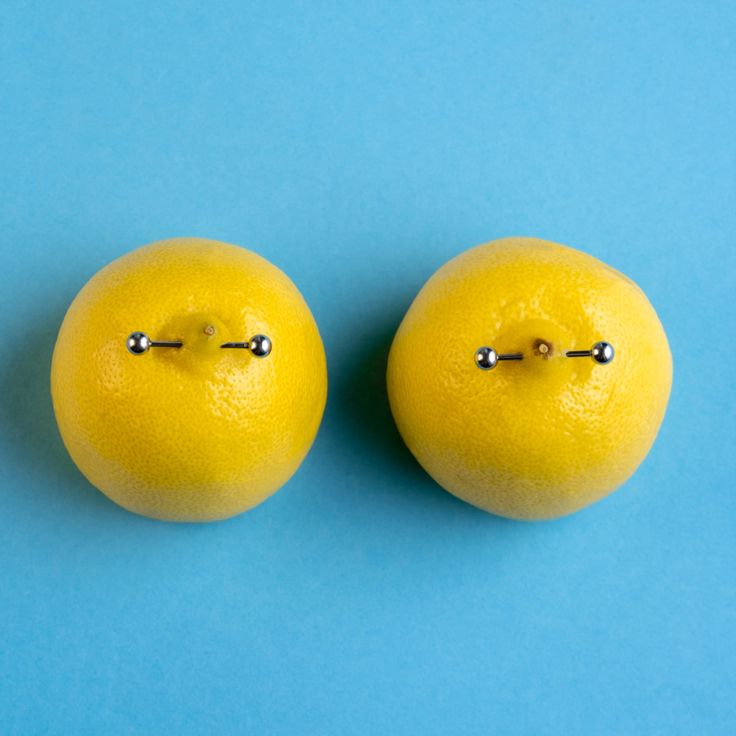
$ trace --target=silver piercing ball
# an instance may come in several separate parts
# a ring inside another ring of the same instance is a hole
[[[260,334],[253,336],[248,342],[230,342],[222,344],[220,348],[230,348],[249,349],[254,356],[260,358],[268,356],[272,350],[272,343],[269,337],[265,335]]]
[[[147,352],[151,348],[157,348],[161,347],[172,348],[181,348],[183,343],[179,341],[154,341],[149,338],[148,335],[142,332],[133,332],[128,337],[126,341],[126,346],[129,352],[134,355],[141,355]]]
[[[475,354],[475,361],[478,368],[486,371],[495,368],[499,361],[522,360],[524,355],[520,353],[508,354],[499,354],[491,347],[486,346],[478,349]]]
[[[580,350],[568,351],[564,354],[569,358],[586,357],[590,357],[598,364],[603,365],[611,363],[615,356],[615,351],[613,346],[609,342],[601,341],[595,343],[590,350]]]

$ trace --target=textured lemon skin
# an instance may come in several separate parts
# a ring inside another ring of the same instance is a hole
[[[64,318],[52,357],[51,390],[56,418],[66,448],[85,477],[108,497],[130,511],[158,519],[181,521],[221,520],[256,506],[283,485],[298,468],[315,438],[325,406],[327,386],[326,363],[322,342],[310,310],[295,286],[281,270],[251,251],[221,242],[192,238],[181,238],[153,243],[127,254],[100,270],[79,292]],[[152,349],[140,357],[128,353],[125,338],[134,330],[146,332],[152,339],[184,341],[183,349]],[[257,358],[245,349],[219,349],[221,342],[245,341],[259,332],[270,336],[274,347],[268,358]],[[214,336],[203,331],[208,324],[216,327]]]
[[[503,516],[525,520],[549,519],[572,513],[609,494],[629,478],[647,454],[655,438],[667,407],[672,379],[672,361],[667,339],[658,317],[641,289],[627,277],[587,254],[565,246],[538,239],[517,237],[490,242],[466,251],[442,266],[421,289],[398,329],[389,354],[387,385],[392,412],[403,439],[420,464],[446,490],[478,507]],[[523,361],[499,363],[493,371],[480,371],[473,362],[476,349],[489,344],[500,353],[524,352]],[[599,339],[612,343],[617,351],[613,363],[598,366],[589,358],[565,358],[564,350],[588,349]],[[547,358],[538,349],[540,339],[552,348]]]

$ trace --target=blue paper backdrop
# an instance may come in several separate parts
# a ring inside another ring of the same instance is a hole
[[[730,2],[162,2],[9,2],[0,7],[0,216],[2,347],[0,367],[0,728],[3,734],[392,734],[727,734],[734,724],[736,522],[733,365],[736,204],[736,11]],[[581,247],[627,273],[645,289],[664,322],[675,356],[675,384],[668,414],[653,451],[627,487],[598,505],[560,522],[530,525],[496,519],[457,501],[434,485],[406,452],[389,418],[383,376],[389,339],[417,290],[438,266],[468,246],[509,234],[535,235]],[[86,483],[67,456],[55,428],[47,385],[52,344],[68,302],[98,267],[142,243],[186,233],[252,246],[289,273],[312,306],[328,351],[331,397],[314,449],[289,486],[256,511],[224,523],[203,526],[161,524],[123,512]]]

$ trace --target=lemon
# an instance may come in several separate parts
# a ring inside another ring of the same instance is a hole
[[[316,436],[326,401],[327,382],[324,350],[315,321],[299,291],[284,273],[257,254],[234,245],[196,238],[181,238],[153,243],[127,254],[100,270],[77,294],[63,321],[53,354],[51,388],[56,419],[67,450],[85,477],[116,503],[133,512],[163,520],[204,521],[223,519],[256,506],[283,485],[298,468]],[[133,331],[144,332],[151,340],[181,342],[181,347],[156,347],[140,355],[131,354],[125,341]],[[271,353],[261,358],[248,349],[222,349],[222,343],[247,342],[259,333],[270,338]]]
[[[391,348],[386,381],[392,412],[403,439],[420,464],[443,488],[478,507],[503,516],[525,520],[548,519],[574,512],[607,495],[629,478],[648,453],[663,418],[671,389],[672,363],[667,339],[658,317],[641,289],[624,275],[587,254],[565,246],[538,239],[518,237],[486,243],[457,256],[438,270],[422,288],[400,325]],[[586,350],[601,340],[613,345],[616,358],[604,366],[588,358],[565,357],[568,351]],[[480,371],[475,359],[479,347],[490,346],[499,354],[521,353],[524,359],[499,362],[494,370]]]

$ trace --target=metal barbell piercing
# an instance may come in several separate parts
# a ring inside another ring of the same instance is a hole
[[[181,341],[155,341],[150,339],[146,333],[140,332],[132,332],[126,340],[126,346],[129,352],[134,355],[141,355],[146,353],[151,348],[181,348],[183,344]]]
[[[254,356],[260,358],[268,356],[272,350],[272,343],[269,337],[265,335],[260,334],[253,336],[248,342],[230,342],[222,344],[220,348],[226,348],[249,349]]]
[[[567,351],[565,354],[567,358],[590,357],[598,364],[603,365],[611,363],[615,356],[615,351],[613,346],[609,342],[601,341],[595,343],[590,350],[579,350]]]
[[[134,355],[141,355],[147,353],[150,348],[180,348],[184,345],[182,341],[155,341],[150,339],[146,333],[140,332],[132,332],[126,340],[126,346],[129,352]],[[230,342],[222,344],[220,348],[232,348],[249,349],[255,357],[266,357],[272,352],[272,343],[269,337],[260,334],[252,337],[250,341],[246,342]]]
[[[475,354],[475,362],[478,368],[486,371],[495,368],[499,361],[523,360],[523,353],[503,354],[499,354],[491,347],[486,346],[478,349]]]

